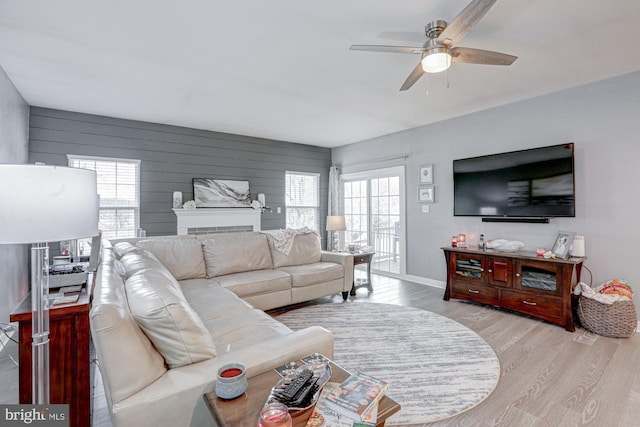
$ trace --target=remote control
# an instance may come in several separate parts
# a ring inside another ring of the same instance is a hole
[[[306,382],[296,395],[292,397],[289,401],[284,403],[289,407],[297,408],[302,406],[302,404],[309,396],[313,392],[317,389],[316,384],[319,378],[312,378]]]
[[[289,400],[296,396],[303,387],[308,380],[312,378],[313,374],[312,370],[305,369],[295,378],[290,383],[286,385],[284,389],[279,393],[284,399]]]

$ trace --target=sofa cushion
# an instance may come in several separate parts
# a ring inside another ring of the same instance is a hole
[[[211,278],[234,273],[266,269],[273,268],[271,256],[266,236],[261,234],[221,234],[219,235],[211,235],[209,239],[201,240],[203,247],[207,277]]]
[[[145,250],[138,248],[138,251],[131,251],[122,256],[119,260],[124,270],[125,279],[127,279],[139,271],[151,268],[159,270],[168,276],[173,277],[163,264],[153,255]]]
[[[291,288],[291,276],[284,271],[272,270],[260,270],[238,273],[216,277],[216,281],[223,287],[231,291],[240,297],[244,297],[259,294],[263,294],[283,290],[287,290]]]
[[[162,355],[170,369],[209,359],[216,356],[216,350],[212,339],[201,320],[195,312],[189,305],[175,280],[154,269],[140,270],[128,279],[125,284],[128,302],[131,312],[142,329]]]
[[[342,265],[328,262],[319,262],[313,264],[294,266],[282,267],[277,270],[291,274],[293,287],[302,287],[344,278],[344,270]]]
[[[293,333],[288,327],[274,319],[262,311],[255,309],[235,313],[205,322],[206,327],[212,336],[218,348],[233,351],[262,342],[267,341],[275,337]]]
[[[177,280],[181,280],[199,278],[205,277],[206,271],[202,247],[199,241],[195,239],[180,239],[168,238],[166,239],[152,239],[139,241],[135,244],[139,247],[147,250],[155,256],[169,271]]]
[[[141,252],[139,247],[136,246],[129,242],[119,242],[114,245],[113,244],[113,249],[118,258],[118,259],[130,252]]]
[[[203,322],[240,311],[247,311],[253,307],[249,304],[233,293],[226,289],[220,286],[218,282],[213,279],[192,279],[179,282],[187,300],[192,308],[196,312]]]
[[[144,389],[161,377],[167,370],[164,360],[141,329],[133,317],[128,307],[124,282],[113,266],[116,256],[110,249],[104,252],[101,266],[96,275],[96,284],[90,316],[90,323],[93,341],[98,355],[106,357],[100,359],[101,370],[104,369],[110,375],[103,375],[106,387],[114,404],[119,402]]]
[[[274,240],[272,236],[268,235],[269,246],[272,256],[274,268],[289,266],[301,265],[315,263],[321,261],[321,246],[320,237],[314,232],[303,234],[299,234],[295,236],[293,244],[288,255],[276,249],[274,245]]]

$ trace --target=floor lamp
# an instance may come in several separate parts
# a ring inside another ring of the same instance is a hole
[[[327,216],[326,226],[326,230],[333,233],[332,247],[331,250],[334,251],[339,251],[339,242],[338,231],[346,231],[346,225],[345,216],[341,215],[337,215],[335,216]]]
[[[93,236],[98,233],[98,205],[96,173],[89,170],[54,166],[32,165],[0,164],[0,181],[2,185],[0,192],[0,244],[19,244],[32,243],[31,256],[32,348],[32,404],[49,404],[50,391],[49,374],[49,334],[48,267],[49,249],[46,242],[53,242]]]

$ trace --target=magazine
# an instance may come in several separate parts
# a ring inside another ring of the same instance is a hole
[[[367,419],[367,417],[377,406],[378,401],[383,397],[388,387],[386,382],[360,372],[356,372],[329,393],[324,401],[328,408],[359,422]]]
[[[329,382],[325,386],[318,400],[318,402],[306,425],[308,427],[348,427],[375,426],[377,418],[377,402],[364,420],[356,421],[351,417],[346,416],[334,410],[327,406],[326,401],[327,396],[336,388],[341,384]]]

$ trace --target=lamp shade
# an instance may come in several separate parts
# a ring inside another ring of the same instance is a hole
[[[346,226],[345,217],[341,215],[337,215],[339,216],[327,216],[326,226],[326,230],[329,231],[342,231],[346,230]]]
[[[93,236],[98,234],[98,202],[96,172],[90,170],[57,166],[2,164],[0,168],[0,182],[2,186],[0,192],[0,243],[9,244],[52,242]]]

